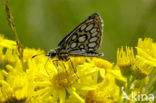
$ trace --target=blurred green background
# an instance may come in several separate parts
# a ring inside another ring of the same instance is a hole
[[[40,48],[46,50],[53,49],[57,47],[57,45],[61,39],[75,28],[79,24],[90,15],[95,12],[99,13],[103,19],[104,23],[104,31],[103,42],[101,46],[100,52],[102,52],[105,54],[103,58],[112,61],[116,61],[116,56],[117,48],[128,45],[129,46],[137,46],[137,39],[140,37],[151,37],[156,41],[156,0],[9,0],[9,4],[16,26],[17,30],[20,40],[25,47],[36,48]],[[13,34],[8,26],[6,12],[5,14],[4,0],[0,0],[0,33],[4,34],[8,38],[14,40]]]

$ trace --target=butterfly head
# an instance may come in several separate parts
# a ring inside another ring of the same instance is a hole
[[[52,50],[50,50],[46,56],[51,57],[49,58],[54,58],[56,55],[56,51]]]

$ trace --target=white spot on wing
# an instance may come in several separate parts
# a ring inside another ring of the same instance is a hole
[[[92,24],[90,24],[86,29],[86,31],[88,31],[92,29],[94,25]]]
[[[75,42],[71,44],[71,48],[75,48],[77,44],[77,42],[76,44]]]
[[[77,36],[78,35],[73,35],[72,40],[75,40]]]
[[[96,45],[96,43],[94,42],[90,43],[87,45],[90,47],[95,47]]]
[[[99,38],[96,37],[91,38],[89,41],[92,42],[97,40]]]
[[[93,32],[95,33],[91,34],[92,37],[96,36],[98,32]]]
[[[93,33],[98,29],[94,28],[89,32]]]
[[[82,52],[86,52],[86,50],[85,49],[81,49]]]
[[[81,31],[85,29],[87,25],[85,24],[81,26]]]
[[[80,45],[80,48],[84,48],[84,45]]]
[[[82,36],[81,37],[80,36],[78,40],[80,41],[78,42],[84,42],[86,40],[86,36]]]
[[[89,51],[93,51],[94,49],[93,48],[89,48]]]

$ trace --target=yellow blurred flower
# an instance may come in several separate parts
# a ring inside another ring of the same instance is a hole
[[[29,98],[32,96],[33,90],[33,85],[32,87],[33,81],[32,83],[31,77],[30,79],[26,72],[23,71],[22,65],[20,61],[21,60],[17,60],[14,66],[13,66],[10,64],[6,64],[5,69],[6,70],[2,70],[3,75],[1,75],[5,78],[2,79],[2,87],[0,89],[2,90],[1,94],[3,98],[2,100],[0,100],[1,101],[10,102],[17,101],[15,102],[20,101],[24,101],[22,100],[26,101],[30,99]],[[5,89],[4,87],[5,85]]]
[[[17,55],[17,53],[15,49],[10,48],[8,49],[7,49],[5,54],[3,56],[3,61],[5,64],[4,63],[5,67],[7,64],[13,65],[11,66],[14,66],[20,61]]]
[[[147,62],[154,66],[156,67],[156,42],[155,44],[151,38],[146,38],[143,40],[140,38],[139,37],[137,48],[136,46],[137,50],[137,55],[139,55],[141,57],[146,59],[147,60],[149,61]]]
[[[136,78],[137,79],[141,79],[149,75],[153,69],[153,66],[149,64],[151,63],[148,63],[148,60],[139,56],[136,56],[136,61],[133,67],[133,74]]]
[[[133,73],[136,77],[137,79],[141,79],[147,76],[152,72],[154,66],[155,68],[156,66],[156,45],[151,38],[145,38],[144,40],[140,38],[139,37],[137,48],[136,46],[137,50],[136,61],[133,68]]]
[[[26,72],[22,71],[18,71],[18,69],[15,69],[19,67],[13,68],[11,66],[7,65],[7,67],[10,71],[11,70],[8,74],[7,79],[7,81],[12,89],[13,89],[13,93],[12,98],[16,98],[16,100],[25,100],[23,99],[27,100],[32,96],[33,90],[33,81],[29,77]]]
[[[120,90],[119,88],[121,88],[117,86],[115,82],[115,77],[111,74],[106,74],[105,78],[103,82],[99,84],[96,90],[92,90],[88,91],[88,92],[85,99],[85,103],[116,103],[121,99],[119,94]]]
[[[9,84],[5,81],[4,80],[0,80],[0,102],[3,103],[7,102],[11,97],[12,97],[13,91]]]
[[[154,47],[153,43],[153,39],[149,38],[145,38],[143,41],[142,38],[139,38],[138,41],[137,49],[138,48],[142,50],[146,53],[152,57],[156,57],[156,55],[154,51],[153,52]],[[138,55],[142,55],[141,54],[138,50]]]
[[[15,41],[9,40],[4,38],[4,35],[3,37],[1,33],[0,35],[0,47],[11,48],[16,48],[16,46],[17,46]]]

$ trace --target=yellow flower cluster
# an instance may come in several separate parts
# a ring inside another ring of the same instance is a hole
[[[155,69],[156,65],[156,43],[151,40],[153,39],[147,38],[138,40],[137,51],[136,55],[134,54],[133,48],[127,47],[125,51],[123,47],[117,51],[117,63],[112,63],[106,60],[98,58],[80,57],[70,57],[71,61],[56,61],[56,58],[49,60],[49,58],[44,55],[44,51],[39,49],[38,50],[34,49],[26,48],[23,49],[23,57],[19,59],[18,52],[16,42],[11,40],[6,39],[0,35],[0,103],[63,103],[134,103],[139,101],[148,99],[148,102],[152,103],[153,97],[149,97],[148,93],[149,94],[153,93],[156,88],[156,77],[155,79],[156,71]],[[147,98],[141,98],[141,94],[147,93]],[[32,57],[38,54],[43,54],[33,58]],[[134,99],[132,98],[134,94],[137,95]]]

